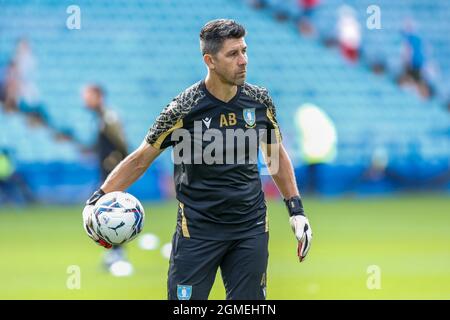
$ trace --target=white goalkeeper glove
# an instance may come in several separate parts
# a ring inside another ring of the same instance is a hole
[[[310,226],[308,218],[305,216],[301,199],[298,195],[287,200],[284,200],[289,212],[290,218],[290,224],[293,231],[298,241],[298,245],[297,254],[301,263],[304,260],[310,249],[312,240],[312,230]]]
[[[83,219],[83,225],[86,232],[89,237],[95,242],[99,245],[107,249],[111,249],[112,245],[99,236],[93,229],[92,220],[93,213],[95,206],[95,204],[105,193],[100,189],[94,193],[88,201],[87,201],[82,213]]]

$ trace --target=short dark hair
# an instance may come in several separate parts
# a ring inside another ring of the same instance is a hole
[[[209,54],[216,54],[222,47],[224,41],[231,38],[238,39],[243,37],[246,35],[246,31],[244,27],[238,23],[233,20],[229,19],[218,19],[207,22],[200,31],[200,46],[202,55]]]

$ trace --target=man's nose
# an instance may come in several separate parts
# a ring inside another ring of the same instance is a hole
[[[246,56],[246,55],[241,54],[238,60],[238,63],[240,66],[245,65],[247,64],[247,60],[248,60]]]

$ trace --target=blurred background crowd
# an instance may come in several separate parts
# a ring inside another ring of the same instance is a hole
[[[366,0],[215,0],[205,1],[173,0],[138,1],[114,0],[105,2],[77,1],[80,12],[80,29],[67,28],[69,2],[52,0],[1,0],[0,5],[0,203],[82,203],[120,160],[140,144],[161,109],[182,90],[203,78],[206,72],[199,49],[198,32],[206,21],[221,17],[234,19],[246,26],[249,61],[248,81],[268,88],[277,107],[277,116],[288,152],[292,155],[301,192],[326,196],[380,194],[402,191],[431,191],[448,192],[450,188],[450,8],[450,2],[418,0],[402,1],[377,0],[375,4]],[[142,200],[157,200],[173,197],[171,152],[166,152],[129,191]],[[262,177],[267,197],[277,197],[276,188],[269,177]]]

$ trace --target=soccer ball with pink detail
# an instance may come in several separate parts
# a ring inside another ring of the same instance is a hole
[[[120,245],[128,242],[134,239],[142,230],[144,225],[145,213],[140,201],[132,195],[125,192],[117,191],[103,195],[96,203],[92,215],[92,226],[95,233],[111,245]]]

